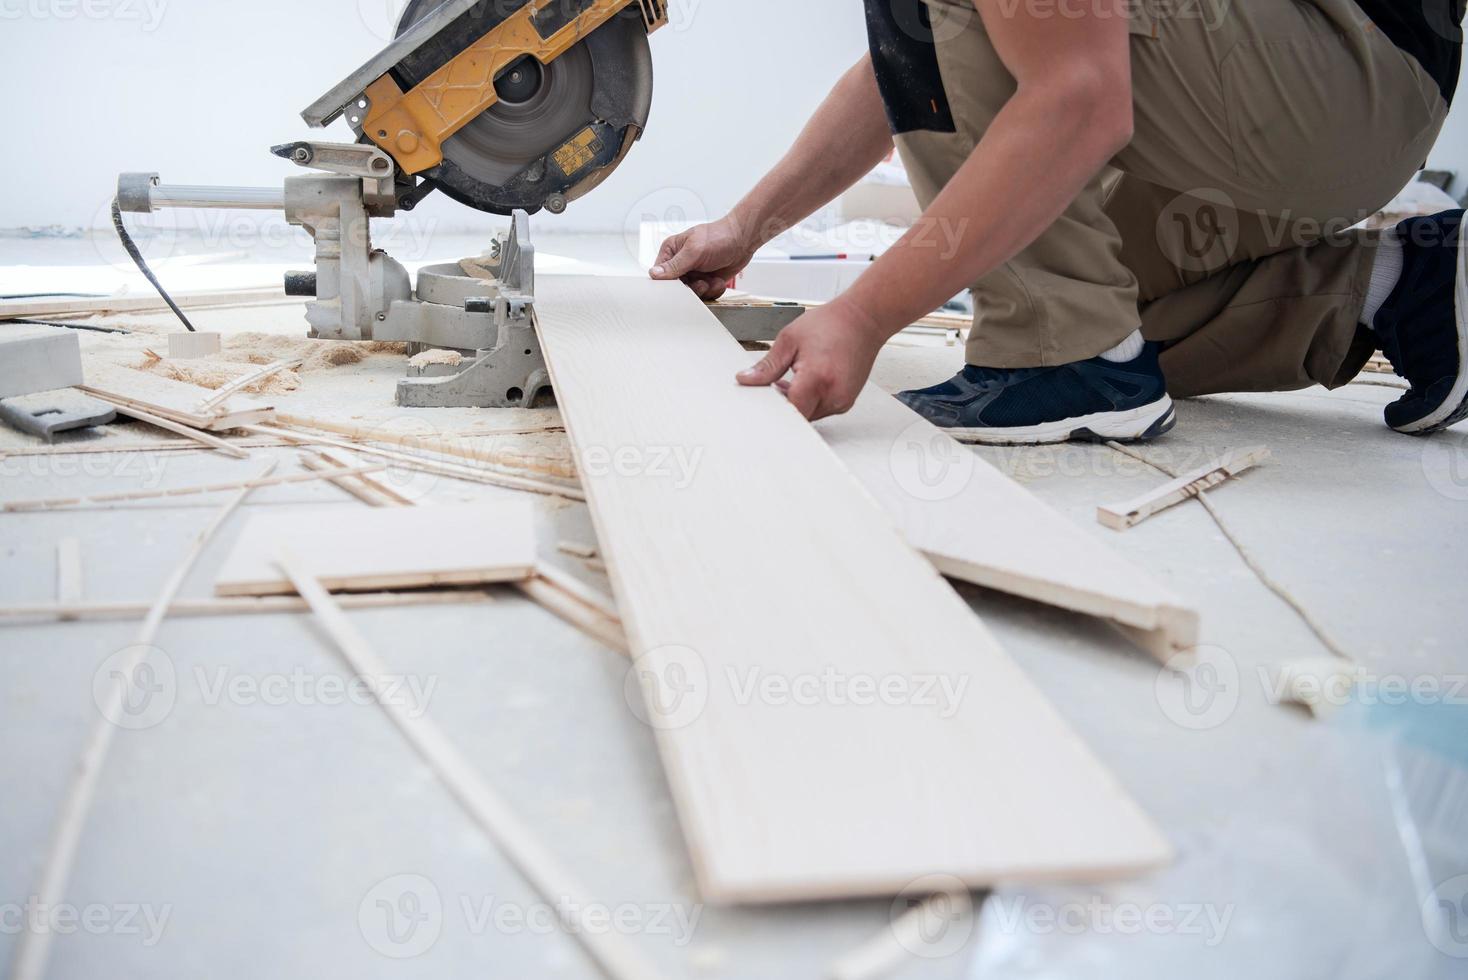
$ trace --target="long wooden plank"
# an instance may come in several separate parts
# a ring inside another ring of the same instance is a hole
[[[215,431],[221,431],[272,420],[275,409],[270,403],[247,395],[237,394],[230,396],[224,404],[213,410],[200,410],[199,406],[214,394],[210,389],[119,366],[93,357],[84,359],[85,380],[80,386],[83,390],[121,405],[131,405],[188,426]]]
[[[763,902],[898,893],[916,877],[943,871],[977,888],[1007,881],[1098,879],[1164,864],[1171,852],[1161,834],[935,570],[909,546],[814,431],[774,389],[741,389],[733,379],[748,357],[697,299],[680,285],[637,279],[547,277],[537,287],[538,327],[635,657],[628,685],[643,687],[639,710],[654,728],[703,895],[710,901]]]
[[[287,542],[313,577],[333,591],[381,592],[396,589],[478,585],[521,581],[533,575],[537,561],[533,508],[525,500],[511,499],[462,505],[333,512],[298,511],[252,517],[214,581],[216,596],[227,597],[289,594],[295,590],[273,560],[277,546]]]
[[[1199,625],[1197,610],[1105,544],[1073,524],[993,466],[875,386],[868,386],[850,414],[820,422],[817,428],[840,459],[896,523],[910,545],[924,552],[942,573],[956,579],[1109,620],[1142,634],[1137,641],[1163,660],[1197,645]]]

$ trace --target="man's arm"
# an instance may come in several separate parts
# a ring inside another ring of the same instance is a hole
[[[817,211],[859,180],[889,153],[893,145],[870,56],[865,56],[839,81],[783,160],[724,218],[673,237],[664,243],[652,273],[653,279],[682,279],[702,298],[713,300],[725,291],[727,282],[745,267],[759,247]]]
[[[864,274],[843,296],[801,318],[783,332],[767,357],[738,380],[749,385],[781,384],[794,406],[811,419],[848,411],[868,378],[878,350],[887,339],[995,269],[1029,245],[1053,223],[1101,168],[1131,140],[1132,103],[1128,22],[1119,0],[1065,17],[1039,15],[1023,4],[1006,14],[998,0],[974,0],[997,51],[1019,86],[975,150],[915,227]],[[780,380],[794,370],[788,385]]]

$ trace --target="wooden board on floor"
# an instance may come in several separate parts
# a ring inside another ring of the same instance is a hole
[[[275,547],[284,541],[307,569],[330,590],[365,592],[520,581],[532,575],[537,561],[533,509],[526,500],[504,500],[464,505],[364,510],[359,507],[327,511],[316,509],[253,517],[244,529],[216,579],[215,593],[223,597],[291,594],[295,590],[274,562]]]
[[[817,423],[817,428],[840,459],[896,523],[909,544],[924,552],[943,574],[956,579],[1109,620],[1144,634],[1136,639],[1149,651],[1163,660],[1197,645],[1199,624],[1197,611],[1138,567],[1057,512],[975,453],[876,387],[869,385],[849,414]]]
[[[187,426],[214,431],[222,431],[273,420],[275,409],[270,403],[248,395],[232,395],[214,411],[201,410],[200,405],[216,394],[209,389],[113,364],[95,357],[84,358],[85,379],[80,386],[83,390],[120,405],[130,405]]]
[[[774,389],[741,389],[733,378],[748,356],[682,284],[630,278],[544,277],[538,281],[536,313],[541,337],[635,657],[628,692],[656,734],[704,899],[721,902],[761,902],[896,894],[922,875],[947,872],[976,888],[1006,882],[1100,880],[1165,864],[1171,850],[1158,830],[932,566],[910,547],[817,434]]]

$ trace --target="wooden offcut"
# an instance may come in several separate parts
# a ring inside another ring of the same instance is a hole
[[[740,388],[733,378],[748,356],[683,285],[638,279],[548,277],[537,283],[537,325],[635,657],[628,687],[656,734],[703,897],[711,901],[764,902],[898,893],[917,876],[945,872],[976,888],[1004,882],[1111,878],[1159,866],[1171,853],[1162,835],[936,571],[912,549],[811,427],[774,388]],[[815,699],[788,696],[812,683],[819,689]]]
[[[1114,530],[1122,531],[1134,526],[1162,511],[1199,495],[1266,461],[1271,453],[1266,446],[1234,451],[1127,502],[1099,507],[1097,513],[1098,522]]]
[[[290,594],[294,588],[274,562],[274,549],[287,542],[311,575],[333,591],[375,592],[396,589],[475,585],[520,581],[533,575],[537,560],[533,508],[523,500],[503,500],[464,505],[360,511],[297,511],[252,517],[216,578],[215,593],[221,597]]]
[[[193,428],[222,431],[273,420],[275,409],[270,403],[247,395],[235,394],[219,405],[202,410],[199,405],[209,402],[215,393],[209,389],[120,366],[92,357],[84,360],[85,377],[80,386],[83,390],[123,407],[133,407]]]

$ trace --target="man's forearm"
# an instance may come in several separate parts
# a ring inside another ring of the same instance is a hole
[[[1024,249],[1057,220],[1082,188],[1130,138],[1130,117],[1061,90],[1018,92],[999,114],[978,147],[918,223],[837,301],[860,311],[872,330],[883,340],[934,310]]]
[[[830,202],[864,176],[891,151],[893,143],[870,57],[866,56],[842,77],[785,157],[730,213],[741,234],[753,249],[794,226]]]

